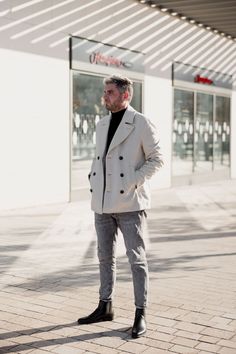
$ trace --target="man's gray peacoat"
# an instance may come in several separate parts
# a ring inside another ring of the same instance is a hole
[[[90,177],[90,181],[92,197],[91,206],[92,210],[99,214],[106,213],[117,213],[142,210],[150,208],[150,193],[148,181],[152,176],[162,165],[162,161],[159,149],[159,142],[155,126],[146,118],[140,113],[136,111],[130,106],[128,106],[108,149],[106,156],[104,154],[111,115],[106,116],[98,122],[96,129],[96,154],[91,167]]]

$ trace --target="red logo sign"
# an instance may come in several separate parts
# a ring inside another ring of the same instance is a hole
[[[107,66],[113,65],[119,67],[123,67],[121,66],[128,68],[132,66],[132,64],[128,62],[124,62],[119,59],[112,56],[108,56],[104,55],[99,52],[92,52],[94,53],[90,54],[89,59],[91,64],[104,64]]]
[[[198,83],[211,85],[213,84],[213,80],[209,79],[210,78],[199,76],[201,75],[196,75],[194,79],[194,82]]]

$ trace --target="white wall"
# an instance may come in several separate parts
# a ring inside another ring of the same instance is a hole
[[[159,133],[160,141],[161,152],[163,156],[164,165],[156,175],[152,178],[151,183],[151,188],[167,188],[171,186],[171,161],[172,145],[171,141],[172,131],[172,85],[171,80],[163,79],[149,76],[145,76],[144,93],[144,112],[147,117],[154,122],[157,127]]]
[[[236,178],[236,138],[235,140],[236,132],[236,91],[232,91],[231,108],[231,138],[230,142],[231,146],[231,178]]]
[[[0,50],[1,63],[0,70],[0,171],[0,209],[13,208],[41,204],[68,201],[69,195],[69,70],[68,63],[61,60],[8,50]]]

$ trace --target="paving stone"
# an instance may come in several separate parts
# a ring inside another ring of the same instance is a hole
[[[96,353],[101,354],[118,354],[120,353],[120,349],[114,349],[103,346],[98,346],[95,351]]]
[[[206,328],[203,326],[191,323],[183,322],[178,322],[175,326],[175,328],[191,332],[196,333],[200,333]]]
[[[100,347],[99,345],[94,344],[90,342],[84,341],[78,341],[80,342],[73,343],[73,347],[77,348],[81,350],[83,350],[87,352],[87,351],[98,352],[98,351]],[[111,348],[107,348],[110,350],[111,350]],[[72,344],[71,345],[72,347]]]
[[[208,326],[211,326],[212,328],[219,329],[224,331],[235,332],[235,330],[234,326],[228,325],[218,323],[214,323],[210,322],[212,323],[208,323]]]
[[[192,312],[194,313],[188,313],[184,315],[179,316],[178,319],[178,320],[182,320],[186,322],[191,322],[195,324],[206,325],[208,324],[211,319],[213,322],[212,316],[213,315],[211,315],[200,313]]]
[[[170,350],[171,352],[185,354],[198,354],[198,351],[192,348],[190,348],[178,345],[174,345]]]
[[[207,327],[209,328],[205,328],[201,333],[202,334],[214,337],[225,339],[231,339],[234,334],[234,332],[232,332],[221,330],[215,328]]]
[[[235,341],[225,340],[220,340],[218,343],[219,346],[227,347],[232,348],[234,348],[236,353],[236,342]]]
[[[231,321],[231,319],[218,316],[213,317],[211,318],[211,322],[213,322],[225,325],[229,325]]]
[[[236,331],[236,320],[232,320],[229,324],[229,326],[235,329]]]
[[[138,344],[142,344],[148,346],[148,347],[152,347],[164,350],[164,349],[166,350],[173,346],[174,345],[168,342],[152,339],[145,337],[145,336],[138,339],[136,339],[136,341]]]
[[[47,354],[50,352],[45,350],[39,349],[35,349],[31,352],[29,353],[36,354]]]
[[[174,336],[172,335],[167,334],[163,333],[160,333],[156,331],[148,335],[149,338],[158,340],[166,342],[171,342],[174,338]]]
[[[19,354],[24,353],[28,354],[29,353],[33,353],[31,352],[35,350],[35,348],[25,345],[20,345],[18,346],[13,349],[15,353]],[[0,348],[0,352],[1,354],[1,350]]]
[[[15,348],[18,344],[15,342],[8,340],[1,340],[0,343],[0,348],[2,353],[6,353],[9,350]]]
[[[34,333],[33,337],[36,339],[36,338],[44,340],[52,340],[57,339],[59,335],[57,335],[59,334],[53,331],[47,331],[49,332],[44,332]]]
[[[24,335],[20,336],[10,338],[13,340],[15,340],[13,341],[19,344],[25,344],[34,342],[35,339],[37,342],[37,339],[29,335]]]
[[[67,345],[63,345],[54,349],[53,350],[52,352],[58,354],[82,354],[86,352],[83,350],[81,350],[77,348],[73,348]]]
[[[223,311],[215,310],[208,308],[205,308],[201,309],[201,312],[204,313],[214,316],[220,316],[225,317],[223,316],[224,312]]]
[[[144,351],[148,349],[148,346],[140,344],[131,341],[124,344],[119,347],[119,350],[124,351],[130,353],[138,354],[141,353],[146,352]]]
[[[121,338],[106,336],[101,336],[103,337],[96,338],[91,340],[93,343],[105,346],[107,347],[116,348],[120,347],[124,342]]]
[[[164,350],[156,348],[149,348],[143,353],[146,354],[172,354],[174,353],[167,350]]]
[[[220,354],[235,354],[235,349],[233,349],[226,347],[221,347],[218,352]]]
[[[210,336],[202,336],[198,339],[203,342],[215,344],[219,342],[219,338]]]
[[[181,330],[177,331],[173,334],[176,335],[174,336],[181,337],[189,339],[199,340],[202,336],[201,334],[194,333]]]
[[[219,351],[220,347],[219,345],[212,344],[208,343],[205,343],[201,342],[203,343],[198,344],[195,348],[199,350],[211,351],[212,352],[217,353]]]
[[[181,337],[176,337],[171,340],[172,343],[184,346],[191,348],[194,348],[198,343],[198,341],[194,340]]]
[[[169,309],[165,311],[164,310],[163,317],[171,319],[178,319],[178,320],[183,317],[189,315],[189,311],[183,310],[185,309],[175,308],[171,308]],[[161,316],[161,312],[157,314],[157,315]]]
[[[149,319],[150,323],[152,323],[164,326],[171,327],[173,327],[178,323],[174,320],[172,320],[167,318],[156,316],[158,317],[150,316],[149,315]]]
[[[236,321],[236,312],[234,313],[227,313],[222,315],[222,317],[224,317],[230,319],[235,319]]]

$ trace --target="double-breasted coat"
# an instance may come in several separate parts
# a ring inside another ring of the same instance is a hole
[[[128,106],[112,140],[106,155],[105,152],[107,137],[111,116],[107,115],[97,123],[96,132],[96,154],[92,164],[89,176],[92,196],[91,203],[92,210],[99,214],[106,213],[118,213],[141,210],[150,208],[150,193],[148,181],[152,176],[162,165],[162,161],[159,146],[158,138],[155,126],[143,115],[135,110],[130,106]]]

